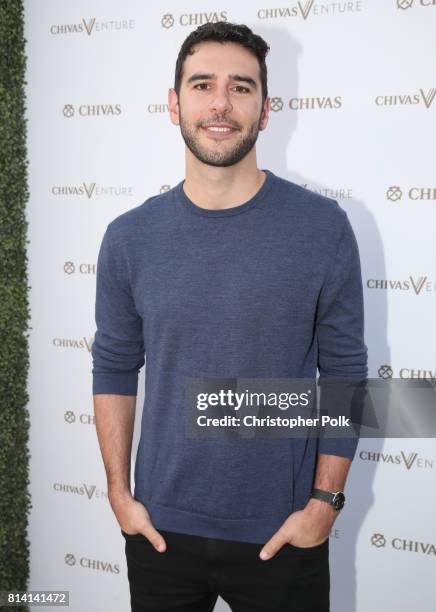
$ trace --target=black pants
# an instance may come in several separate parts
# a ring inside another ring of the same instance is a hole
[[[215,539],[160,530],[167,544],[166,552],[160,554],[142,534],[130,535],[121,530],[124,537],[132,612],[166,611],[170,612],[212,612],[219,595],[227,602],[233,612],[329,612],[330,575],[329,570],[329,539],[317,547],[301,548],[285,544],[273,558],[263,561],[259,557],[262,544]]]

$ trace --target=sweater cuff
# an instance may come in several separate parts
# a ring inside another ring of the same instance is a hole
[[[137,394],[138,382],[138,372],[133,372],[93,373],[93,394],[110,394],[136,396]]]
[[[318,453],[340,456],[348,458],[352,460],[354,458],[359,440],[358,438],[348,438],[344,439],[332,438],[324,438],[319,441]]]

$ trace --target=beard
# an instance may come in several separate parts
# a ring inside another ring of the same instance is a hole
[[[258,137],[261,117],[251,125],[247,131],[238,133],[233,137],[232,146],[222,140],[222,150],[212,150],[200,144],[201,131],[204,124],[215,122],[227,122],[226,117],[217,115],[206,121],[187,122],[183,120],[181,108],[179,107],[180,129],[184,142],[193,155],[200,161],[205,164],[218,167],[226,167],[234,165],[244,158],[251,150],[254,146]],[[240,126],[229,120],[229,124],[240,130]]]

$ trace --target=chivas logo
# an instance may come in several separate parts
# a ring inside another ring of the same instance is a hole
[[[83,104],[78,107],[77,112],[78,116],[92,116],[90,117],[99,116],[107,116],[120,115],[122,111],[120,104],[106,104],[108,105],[101,104],[91,105]],[[65,104],[62,111],[65,118],[71,118],[75,116],[76,112],[74,106],[71,104]]]
[[[391,547],[399,551],[419,553],[429,555],[436,555],[436,547],[434,544],[430,543],[406,539],[398,537],[394,537],[390,542]],[[376,533],[371,536],[371,544],[377,548],[385,548],[388,543],[388,541],[384,535],[380,533]]]
[[[85,338],[80,339],[60,338],[57,337],[52,339],[53,345],[57,348],[70,348],[87,349],[89,353],[92,347],[92,343],[94,338],[89,339]]]
[[[379,95],[375,99],[375,104],[378,106],[392,106],[396,105],[400,106],[409,105],[419,105],[423,104],[428,110],[432,105],[436,95],[436,88],[432,88],[426,91],[421,88],[418,93],[412,94]]]
[[[75,34],[79,34],[84,33],[89,36],[95,32],[108,32],[133,29],[134,27],[134,20],[130,19],[110,20],[111,21],[102,22],[96,21],[95,17],[87,19],[82,18],[80,22],[65,24],[54,24],[50,26],[50,33],[54,35]]]
[[[389,465],[395,465],[402,466],[409,472],[413,467],[419,469],[434,469],[436,463],[436,459],[422,457],[416,452],[411,452],[407,455],[402,449],[399,454],[394,455],[390,453],[363,450],[359,452],[359,457],[362,461],[366,461],[386,464]]]
[[[420,200],[420,201],[427,200],[436,200],[436,187],[417,187],[415,186],[408,189],[406,193],[408,198],[415,201]],[[404,194],[403,190],[398,186],[390,186],[386,192],[386,196],[390,201],[395,202],[401,200]]]
[[[416,6],[428,7],[432,6],[436,6],[436,0],[397,0],[397,8],[403,10],[409,9],[410,8],[415,5]]]
[[[179,25],[184,26],[198,26],[207,23],[215,23],[219,21],[227,21],[227,11],[212,11],[210,12],[192,13],[182,14],[179,16],[178,21]],[[166,29],[172,28],[176,23],[176,18],[171,13],[166,13],[161,18],[161,26]]]
[[[427,292],[436,290],[436,283],[427,280],[427,276],[417,277],[416,279],[411,276],[406,280],[374,279],[368,279],[366,285],[370,289],[384,289],[408,291],[413,290],[416,295]],[[425,286],[425,291],[422,290]]]
[[[327,2],[323,3],[315,0],[305,0],[307,1],[298,0],[293,6],[289,6],[276,8],[263,8],[258,10],[257,15],[258,19],[265,19],[293,17],[301,17],[306,20],[311,16],[329,16],[334,15],[339,12],[361,12],[361,0],[353,1],[349,1],[345,3]]]

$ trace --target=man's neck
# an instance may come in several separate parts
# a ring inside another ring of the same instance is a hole
[[[254,164],[246,167],[237,165],[229,167],[214,167],[201,164],[194,167],[186,167],[186,174],[183,189],[192,202],[203,208],[215,210],[220,210],[234,207],[246,202],[256,195],[266,179],[266,174]]]

